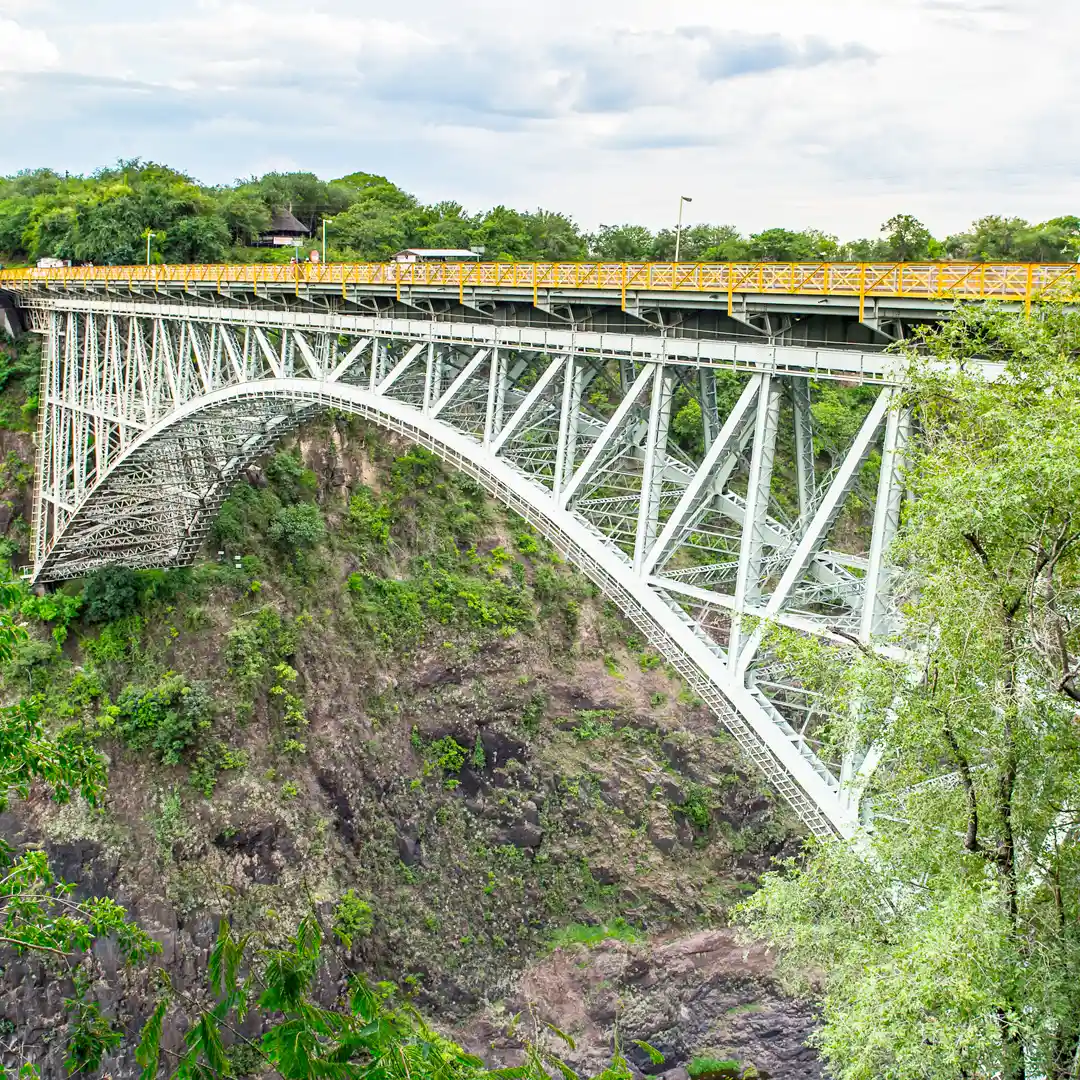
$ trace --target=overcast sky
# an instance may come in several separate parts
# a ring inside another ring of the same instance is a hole
[[[694,198],[687,221],[729,222],[748,232],[772,225],[815,226],[848,238],[875,234],[884,218],[897,211],[915,213],[942,236],[991,211],[1036,219],[1080,211],[1080,5],[1073,0],[552,0],[533,5],[507,0],[305,0],[0,0],[0,174],[42,165],[81,173],[129,156],[166,162],[212,184],[274,169],[305,169],[327,178],[358,170],[383,173],[426,201],[452,198],[475,210],[498,204],[563,210],[589,229],[601,223],[673,224],[680,193]]]

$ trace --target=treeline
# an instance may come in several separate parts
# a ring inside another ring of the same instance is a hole
[[[472,215],[456,202],[423,203],[384,177],[360,172],[327,182],[310,173],[274,173],[210,188],[166,166],[134,160],[85,176],[62,175],[44,168],[0,179],[0,260],[12,265],[52,257],[83,263],[118,265],[145,262],[148,239],[151,261],[176,264],[289,259],[292,249],[252,248],[279,210],[290,209],[319,241],[324,221],[331,259],[383,260],[405,247],[483,248],[485,259],[537,261],[670,261],[675,257],[676,229],[652,230],[635,224],[603,225],[594,233],[583,232],[567,215],[542,209],[524,212],[501,206]],[[913,261],[933,259],[1072,262],[1080,258],[1080,217],[1064,216],[1036,225],[1019,218],[988,216],[975,221],[969,230],[939,240],[912,215],[898,214],[885,222],[878,237],[846,241],[814,229],[771,228],[746,236],[729,225],[692,225],[683,229],[679,256],[686,261]]]

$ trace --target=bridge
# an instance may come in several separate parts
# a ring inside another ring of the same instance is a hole
[[[44,338],[32,535],[32,581],[57,582],[112,563],[136,567],[177,566],[194,560],[230,487],[256,457],[323,409],[346,410],[428,447],[531,523],[610,598],[718,716],[748,757],[818,836],[851,836],[859,829],[861,794],[878,760],[872,748],[829,761],[816,734],[823,719],[815,697],[783,672],[770,650],[766,627],[775,622],[832,641],[883,645],[895,625],[886,554],[899,522],[903,457],[910,421],[901,399],[904,370],[886,347],[965,301],[990,299],[1021,309],[1078,281],[1077,266],[843,265],[373,264],[90,268],[0,271],[0,312]],[[861,388],[862,410],[845,447],[815,448],[814,414],[838,385]],[[696,438],[676,437],[673,403],[699,402]]]

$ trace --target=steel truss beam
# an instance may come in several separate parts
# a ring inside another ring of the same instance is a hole
[[[850,835],[858,826],[858,807],[843,791],[834,766],[820,759],[813,730],[792,713],[802,696],[773,677],[756,679],[763,617],[837,641],[833,626],[876,637],[891,631],[886,555],[899,514],[903,450],[908,424],[891,384],[885,385],[833,477],[817,481],[810,428],[811,381],[856,367],[862,361],[784,346],[747,348],[645,335],[586,334],[484,324],[334,315],[257,307],[164,304],[52,296],[31,299],[32,323],[45,337],[34,515],[34,581],[57,581],[114,562],[139,567],[177,565],[194,560],[222,501],[248,464],[321,409],[339,407],[411,436],[478,478],[545,533],[606,591],[717,713],[752,758],[816,833]],[[829,551],[827,537],[884,425],[881,478],[868,555]],[[787,526],[772,491],[781,401],[793,401],[800,521]],[[681,385],[698,392],[705,452],[696,460],[670,438],[674,395]],[[718,413],[714,370],[720,365],[747,371],[745,387],[729,415]]]

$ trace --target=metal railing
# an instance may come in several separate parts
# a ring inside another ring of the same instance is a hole
[[[260,287],[315,286],[340,287],[345,294],[350,287],[426,288],[519,290],[527,292],[589,290],[625,294],[629,292],[674,292],[726,294],[730,302],[735,294],[780,294],[870,298],[908,298],[928,300],[993,299],[1025,303],[1044,297],[1065,296],[1080,287],[1080,264],[1024,264],[942,262],[878,264],[850,263],[428,263],[385,263],[169,265],[0,270],[0,288],[13,289],[90,286],[136,287],[251,286],[256,293]]]

